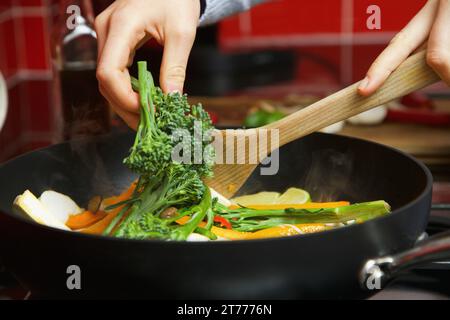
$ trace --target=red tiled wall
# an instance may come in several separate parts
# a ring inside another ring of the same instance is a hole
[[[361,79],[373,60],[398,30],[399,31],[420,9],[427,0],[332,0],[310,1],[288,0],[273,0],[258,6],[249,11],[230,18],[220,23],[219,32],[219,42],[222,49],[227,51],[260,48],[292,48],[298,51],[300,61],[298,68],[299,82],[312,82],[311,77],[320,79],[333,77],[335,75],[318,75],[317,72],[328,72],[322,68],[310,65],[315,62],[300,59],[306,54],[314,53],[335,66],[339,72],[336,78],[335,86],[341,86]],[[381,30],[368,30],[366,25],[367,15],[366,10],[369,5],[378,5],[381,10]],[[314,70],[314,74],[308,73],[308,70]],[[318,86],[324,85],[318,81]]]
[[[298,51],[299,61],[295,82],[283,88],[282,94],[297,93],[321,90],[326,92],[333,91],[338,87],[361,78],[369,65],[397,30],[398,32],[420,8],[426,0],[323,0],[319,1],[275,0],[254,8],[250,11],[226,20],[219,25],[219,43],[224,50],[240,50],[245,48],[288,47]],[[50,143],[52,135],[51,75],[49,53],[49,33],[46,20],[48,4],[58,0],[0,0],[0,70],[7,79],[10,99],[7,122],[0,134],[0,161],[17,153]],[[366,7],[371,4],[380,5],[382,12],[382,30],[366,30]],[[326,67],[308,58],[312,54],[322,59],[335,68]],[[264,94],[271,93],[270,88],[264,88]]]
[[[51,107],[51,76],[49,52],[49,41],[47,20],[47,0],[0,0],[0,69],[7,82],[9,99],[8,113],[5,125],[0,134],[0,162],[16,154],[49,144],[52,138]]]

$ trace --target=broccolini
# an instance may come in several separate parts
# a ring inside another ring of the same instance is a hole
[[[155,238],[185,240],[207,214],[211,206],[209,191],[203,183],[202,178],[212,175],[212,169],[214,153],[211,143],[212,138],[210,132],[213,128],[209,115],[200,105],[189,105],[186,95],[178,93],[164,94],[161,89],[155,86],[151,75],[147,70],[147,63],[141,60],[138,64],[138,80],[132,79],[133,89],[139,92],[141,109],[141,115],[134,142],[129,154],[124,160],[124,164],[139,175],[138,183],[132,198],[123,203],[124,207],[120,213],[110,224],[104,233],[120,237],[133,238]],[[182,226],[177,225],[173,219],[164,219],[159,216],[168,207],[186,208],[185,214],[192,214],[192,220],[198,224],[188,223]],[[181,154],[186,161],[182,163],[173,160],[172,154],[175,147],[180,143],[173,138],[177,130],[188,135],[188,144],[183,140],[182,151],[190,154]],[[201,150],[202,159],[196,161],[193,150]]]

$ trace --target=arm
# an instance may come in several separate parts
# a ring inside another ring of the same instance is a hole
[[[200,19],[199,24],[201,26],[212,24],[226,17],[234,14],[240,12],[248,10],[252,7],[267,0],[202,0],[204,3],[205,9]]]

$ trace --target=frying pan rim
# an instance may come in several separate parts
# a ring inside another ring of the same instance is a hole
[[[317,237],[326,234],[338,233],[376,223],[376,222],[388,219],[393,215],[400,211],[404,211],[413,206],[427,196],[431,192],[433,180],[430,170],[420,161],[411,155],[393,147],[376,142],[359,138],[338,134],[315,132],[313,135],[338,137],[342,139],[353,140],[359,143],[366,143],[390,150],[392,152],[407,158],[420,167],[425,174],[426,184],[423,190],[415,199],[383,216],[375,218],[360,224],[353,224],[333,229],[326,230],[318,232],[301,234],[289,236],[257,239],[228,240],[220,241],[171,241],[156,239],[131,239],[84,233],[64,230],[42,225],[24,217],[8,212],[0,211],[0,214],[4,214],[14,219],[42,228],[46,229],[51,232],[59,232],[82,238],[103,240],[132,243],[139,243],[142,245],[146,243],[169,245],[196,246],[205,246],[215,242],[214,246],[221,245],[238,245],[242,243],[263,245],[268,242],[278,241],[280,242],[297,241],[297,239]],[[0,164],[0,170],[6,165],[13,161],[21,158],[33,153],[41,152],[56,146],[60,146],[71,142],[65,142],[49,146],[25,153],[20,155]],[[129,133],[127,132],[120,132],[98,136],[96,141],[106,139],[111,136],[121,136]],[[81,138],[76,141],[82,141],[93,142],[92,138]]]

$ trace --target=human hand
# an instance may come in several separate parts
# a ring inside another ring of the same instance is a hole
[[[364,96],[368,96],[375,92],[384,82],[395,69],[411,54],[420,49],[426,48],[426,52],[427,62],[442,79],[450,86],[450,0],[429,0],[419,12],[391,41],[384,51],[378,56],[369,69],[366,76],[359,85],[358,92]]]
[[[136,128],[139,120],[139,99],[137,94],[132,90],[128,68],[132,63],[135,51],[152,37],[159,43],[164,46],[164,50],[160,73],[160,85],[164,92],[183,91],[186,67],[190,51],[194,41],[200,13],[200,0],[117,0],[95,18],[95,26],[98,42],[98,57],[97,76],[100,90],[113,108],[131,128]]]

